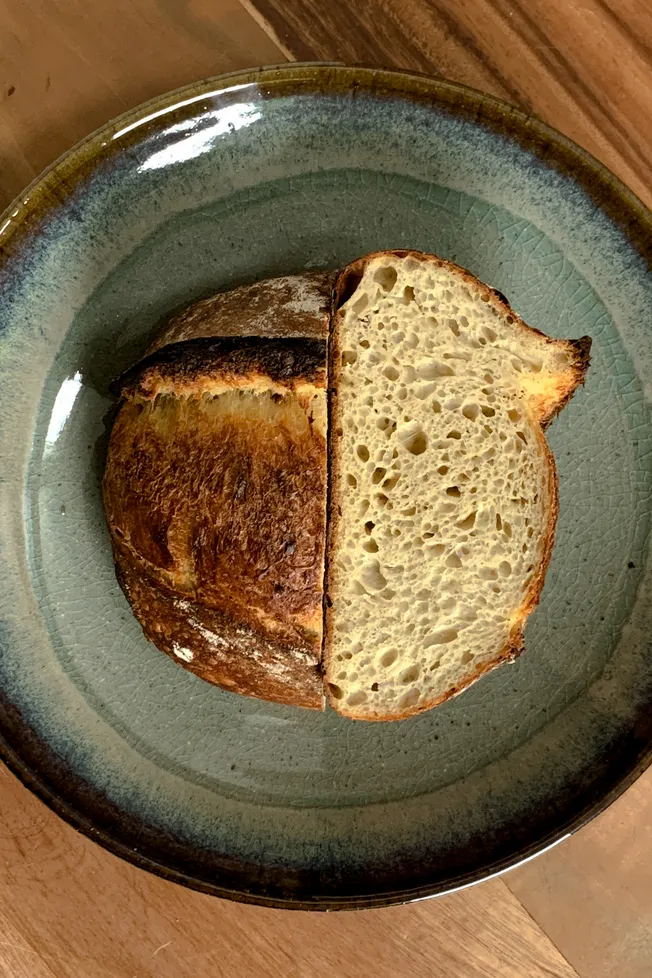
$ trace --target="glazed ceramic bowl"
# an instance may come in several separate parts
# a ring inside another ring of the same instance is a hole
[[[217,78],[156,100],[109,125],[65,156],[17,200],[0,221],[0,552],[3,574],[0,604],[1,753],[12,769],[57,812],[108,848],[147,869],[215,894],[276,906],[327,908],[377,906],[446,891],[487,877],[557,842],[604,807],[649,764],[652,738],[652,687],[650,529],[652,346],[651,221],[646,209],[613,177],[569,141],[499,101],[460,87],[414,75],[331,66],[296,65]],[[100,495],[112,379],[142,353],[162,318],[195,299],[264,276],[336,267],[364,253],[385,248],[419,248],[456,261],[505,294],[527,322],[555,336],[594,338],[588,381],[549,432],[559,466],[561,504],[557,541],[541,604],[526,630],[527,653],[435,711],[399,723],[367,724],[246,699],[213,688],[176,666],[145,640],[115,580]]]

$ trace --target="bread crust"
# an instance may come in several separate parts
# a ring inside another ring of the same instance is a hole
[[[558,511],[558,479],[555,462],[544,435],[546,428],[584,382],[590,362],[591,337],[585,336],[577,340],[555,340],[527,324],[515,313],[502,293],[487,286],[462,267],[432,255],[410,250],[375,252],[353,262],[339,273],[334,286],[333,319],[329,348],[329,429],[331,433],[329,456],[329,491],[326,550],[327,583],[329,566],[337,546],[341,508],[341,461],[337,446],[341,422],[337,401],[341,364],[340,329],[343,305],[359,285],[366,267],[372,260],[411,257],[421,262],[429,261],[454,273],[497,310],[501,316],[510,317],[513,324],[566,351],[574,351],[568,378],[553,403],[542,405],[542,410],[533,413],[533,423],[548,470],[548,520],[539,565],[534,573],[523,602],[514,616],[509,641],[491,660],[480,663],[461,683],[450,688],[442,695],[398,713],[356,712],[355,708],[347,708],[346,715],[352,719],[383,722],[401,720],[436,707],[467,689],[480,678],[505,662],[514,661],[524,650],[523,633],[526,620],[539,602],[553,548]],[[332,599],[326,589],[325,603],[323,673],[328,676],[329,656],[333,633]],[[327,699],[332,707],[339,712],[339,702],[326,682]]]
[[[176,343],[162,348],[149,355],[120,377],[117,383],[122,398],[136,398],[151,400],[163,394],[173,394],[180,397],[209,393],[214,395],[230,389],[243,390],[271,391],[284,396],[288,391],[299,392],[304,388],[326,386],[326,340],[313,338],[273,339],[255,337],[199,338]]]
[[[228,337],[305,338],[327,339],[335,272],[307,272],[302,274],[268,279],[222,292],[193,304],[172,318],[150,346],[150,353],[173,343],[202,338]]]
[[[299,644],[285,644],[277,638],[269,638],[226,613],[180,596],[172,591],[153,582],[147,574],[137,569],[129,553],[122,551],[118,544],[114,550],[118,580],[147,638],[182,666],[204,680],[227,690],[283,704],[323,710],[322,682],[319,661],[313,650]]]
[[[271,290],[266,314],[275,323],[272,337],[196,336],[158,348],[119,379],[121,404],[112,430],[103,485],[104,505],[111,536],[118,579],[147,637],[184,667],[224,689],[282,703],[324,709],[320,672],[326,500],[326,418],[319,404],[325,401],[327,311],[321,308],[320,337],[280,337],[278,291]],[[239,289],[239,302],[246,301],[246,289]]]

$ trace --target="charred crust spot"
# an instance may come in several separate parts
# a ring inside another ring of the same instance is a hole
[[[509,303],[505,295],[500,291],[494,288],[492,291],[495,296],[503,303],[507,306],[509,306]]]
[[[590,353],[592,345],[592,338],[589,336],[584,336],[576,340],[571,340],[567,342],[575,349],[578,355],[578,361],[582,366],[586,365],[587,367],[590,360]]]
[[[256,373],[264,374],[277,384],[301,379],[307,382],[316,381],[326,366],[326,340],[314,338],[301,338],[221,337],[193,339],[171,344],[146,357],[120,377],[112,387],[113,392],[119,392],[124,396],[132,396],[139,392],[146,393],[143,386],[150,371],[172,382],[190,381],[197,377],[227,373],[233,376],[246,376]]]

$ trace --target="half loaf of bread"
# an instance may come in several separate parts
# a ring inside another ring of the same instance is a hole
[[[103,490],[118,579],[147,637],[190,671],[226,689],[283,703],[323,708],[323,685],[320,671],[326,504],[326,348],[333,277],[306,275],[239,289],[199,304],[171,322],[161,343],[119,381],[121,404],[110,438]],[[254,339],[237,335],[255,328],[258,335]]]
[[[522,652],[524,622],[538,602],[552,548],[557,511],[557,476],[543,431],[585,377],[590,340],[554,341],[523,323],[501,295],[453,264],[417,252],[375,254],[351,265],[338,277],[330,359],[331,493],[324,670],[332,706],[350,718],[385,720],[402,718],[442,703],[491,669]]]

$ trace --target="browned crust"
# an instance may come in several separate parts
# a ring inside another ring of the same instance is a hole
[[[591,337],[585,336],[577,340],[555,340],[527,324],[515,313],[502,293],[483,284],[463,267],[431,255],[409,250],[375,252],[352,263],[339,274],[334,287],[334,310],[329,352],[329,430],[331,434],[329,457],[329,505],[327,525],[326,562],[327,569],[337,544],[341,511],[341,464],[336,439],[341,428],[341,416],[337,406],[337,393],[341,371],[341,349],[339,327],[341,320],[341,308],[360,283],[366,265],[375,258],[412,257],[420,261],[433,261],[458,275],[502,315],[510,318],[516,326],[536,334],[549,343],[576,351],[568,386],[559,392],[559,399],[551,411],[534,419],[539,425],[537,432],[548,469],[549,502],[547,531],[545,535],[539,567],[533,577],[522,605],[516,613],[509,642],[494,658],[480,664],[462,682],[446,691],[443,695],[397,714],[361,713],[347,710],[345,715],[352,719],[384,722],[405,719],[436,707],[467,689],[481,677],[506,662],[514,661],[524,651],[523,632],[526,620],[539,602],[553,549],[558,511],[558,480],[555,462],[544,435],[545,429],[573,395],[578,386],[584,383],[590,360]],[[326,589],[325,602],[323,673],[327,676],[333,629],[332,600]],[[324,683],[329,704],[340,713],[339,702]]]
[[[336,272],[310,272],[296,275],[273,278],[221,292],[190,306],[172,318],[150,347],[149,353],[171,344],[194,339],[233,336],[237,337],[250,336],[269,338],[307,338],[328,339],[332,292]]]
[[[228,614],[185,599],[162,589],[132,564],[127,553],[118,546],[113,550],[118,580],[147,638],[176,662],[202,679],[229,691],[287,705],[323,710],[323,693],[318,654],[313,650],[279,643],[254,630]],[[192,661],[186,661],[187,650],[193,651]]]
[[[149,355],[120,377],[115,386],[124,398],[152,399],[163,391],[182,395],[196,393],[197,383],[218,382],[222,387],[243,388],[248,380],[254,383],[259,379],[293,391],[304,384],[326,387],[326,343],[325,339],[301,338],[220,337],[192,339],[166,346]]]
[[[322,294],[318,313],[308,316],[308,328],[320,336],[227,337],[195,336],[155,350],[117,381],[122,402],[111,433],[103,486],[105,511],[112,539],[118,579],[148,638],[185,668],[228,690],[288,704],[322,709],[324,701],[320,670],[326,501],[326,441],[316,402],[326,386],[326,341]],[[276,333],[283,332],[277,289],[267,312]],[[190,663],[174,652],[174,646],[194,652]],[[235,400],[213,399],[215,392],[236,392]],[[322,290],[331,284],[329,276],[316,276]],[[295,319],[286,327],[291,335],[298,327]],[[220,300],[222,311],[230,304],[224,295]],[[239,304],[249,289],[239,290]],[[240,326],[253,322],[244,315]]]

